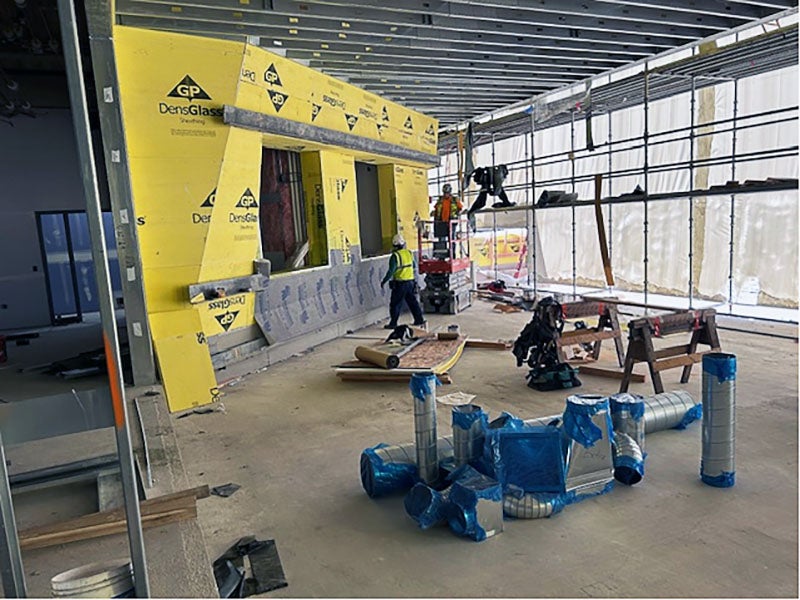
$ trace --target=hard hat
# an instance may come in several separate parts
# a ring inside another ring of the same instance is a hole
[[[403,247],[407,244],[406,243],[404,239],[401,234],[396,234],[393,238],[392,242],[394,246]]]
[[[442,189],[443,193],[446,194],[452,193],[452,186],[449,184],[445,184]]]

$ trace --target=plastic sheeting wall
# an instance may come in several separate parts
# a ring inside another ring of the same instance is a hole
[[[751,194],[737,194],[734,205],[733,272],[733,302],[745,301],[748,291],[757,290],[760,305],[798,307],[798,219],[797,190]],[[649,201],[648,291],[684,297],[689,296],[690,199]],[[729,301],[729,260],[731,216],[731,196],[696,197],[692,200],[694,220],[694,296],[719,301]],[[644,282],[644,204],[639,202],[603,206],[617,288],[641,292]],[[685,191],[723,184],[730,180],[763,180],[769,177],[797,178],[798,158],[794,157],[738,163],[733,178],[730,163],[694,169],[694,183],[690,181],[689,168],[649,174],[650,193]],[[564,178],[564,184],[541,186],[538,182],[531,198],[529,163],[512,169],[505,186],[522,186],[507,192],[512,202],[535,201],[545,188],[571,191],[571,163],[565,159],[552,165],[540,157],[570,150],[570,123],[535,132],[536,182]],[[572,284],[573,265],[571,208],[567,207],[536,211],[536,220],[544,269],[539,268],[539,280]],[[738,81],[738,125],[764,122],[765,118],[746,120],[746,115],[798,105],[798,70],[797,66]],[[592,126],[594,144],[607,142],[611,118],[611,136],[615,142],[610,164],[613,172],[642,167],[644,154],[640,146],[644,123],[643,105],[593,117]],[[605,287],[593,207],[576,207],[575,264],[578,285]],[[603,197],[630,192],[638,185],[645,187],[643,174],[608,177],[609,157],[606,147],[587,154],[585,119],[575,120],[576,177],[603,173]],[[727,83],[697,90],[695,108],[696,133],[730,128],[730,124],[702,127],[705,123],[733,117],[734,83]],[[798,144],[797,120],[784,123],[738,130],[735,155]],[[650,135],[691,125],[691,93],[685,93],[649,104]],[[476,166],[520,162],[529,155],[527,134],[494,143],[494,162],[491,143],[476,148]],[[690,139],[687,131],[663,137],[670,142],[650,146],[649,167],[690,160]],[[730,156],[732,152],[732,133],[720,133],[695,139],[694,160]],[[442,158],[442,167],[431,171],[430,194],[438,194],[435,180],[458,172],[454,153]],[[524,212],[497,214],[498,228],[526,226]],[[593,181],[578,182],[574,185],[580,201],[594,198]],[[517,260],[500,260],[501,270],[516,271]],[[491,228],[495,219],[485,214],[478,224]],[[628,143],[615,143],[628,138],[638,138]]]

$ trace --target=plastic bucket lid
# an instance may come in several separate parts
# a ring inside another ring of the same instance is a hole
[[[87,564],[58,574],[51,579],[51,590],[54,597],[113,598],[127,596],[134,586],[132,568],[128,559],[119,559]]]

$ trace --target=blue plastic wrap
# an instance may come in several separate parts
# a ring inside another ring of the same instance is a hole
[[[694,422],[702,418],[703,413],[702,410],[702,403],[696,404],[686,412],[683,418],[680,423],[673,428],[677,430],[684,430],[689,425]]]
[[[616,456],[614,460],[614,473],[615,479],[626,485],[630,485],[640,482],[644,474],[644,461],[635,459],[629,456]]]
[[[491,446],[496,479],[505,490],[508,485],[516,486],[526,492],[538,492],[561,493],[565,488],[565,470],[564,457],[561,446],[561,434],[558,428],[534,426],[512,431],[498,430],[496,435],[492,437]]]
[[[583,404],[568,400],[564,411],[562,428],[567,436],[587,448],[591,447],[602,438],[602,430],[592,422],[592,417],[602,410],[606,410],[609,434],[612,435],[613,429],[609,412],[609,402],[606,397],[595,402]]]
[[[628,393],[621,393],[610,396],[610,411],[612,415],[624,412],[629,413],[634,421],[639,421],[644,417],[645,411],[645,404],[642,398]]]
[[[719,383],[735,380],[737,371],[736,360],[736,356],[731,354],[716,353],[707,354],[702,357],[702,369],[706,372],[717,377]]]
[[[724,472],[716,476],[709,476],[702,473],[701,470],[701,480],[705,483],[714,487],[718,487],[722,488],[733,487],[735,483],[735,472]]]
[[[375,498],[408,489],[418,480],[418,472],[417,465],[412,463],[386,463],[381,457],[377,455],[376,450],[387,447],[387,444],[379,444],[374,447],[365,449],[361,454],[360,467],[362,485],[369,497]]]
[[[447,519],[448,493],[439,492],[422,483],[418,483],[409,491],[404,500],[404,505],[407,513],[418,525],[421,529],[425,530],[436,525],[444,523]]]
[[[471,467],[466,465],[459,470],[459,476],[450,489],[449,500],[447,511],[449,525],[453,532],[461,536],[468,537],[477,541],[482,541],[487,538],[487,533],[478,522],[477,515],[477,505],[479,500],[485,500],[498,503],[500,509],[502,512],[502,488],[498,482],[480,473]]]
[[[496,478],[493,449],[493,440],[495,440],[501,431],[516,431],[524,429],[526,426],[522,420],[507,412],[503,412],[500,416],[490,422],[486,427],[484,441],[484,447],[482,455],[479,459],[474,462],[474,467],[481,473],[492,478]]]
[[[425,395],[429,395],[435,393],[435,387],[441,385],[441,383],[435,374],[428,374],[414,373],[411,377],[409,387],[412,393],[413,397],[423,401],[425,400]]]
[[[482,421],[484,431],[488,426],[488,417],[486,413],[478,407],[473,412],[467,412],[459,410],[454,410],[459,407],[455,407],[452,411],[452,427],[458,427],[464,430],[469,430],[476,421]]]

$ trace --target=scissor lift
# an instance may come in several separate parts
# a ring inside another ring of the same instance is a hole
[[[425,276],[425,287],[421,293],[423,312],[430,313],[456,314],[471,305],[470,289],[468,278],[470,263],[468,225],[464,217],[446,221],[422,221],[418,224],[419,272]]]

